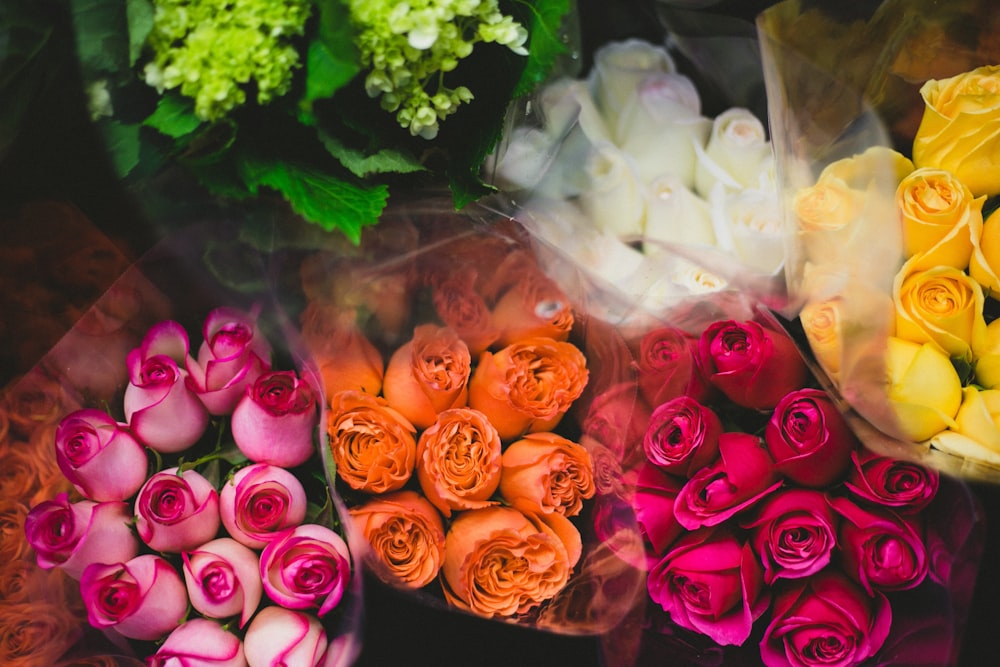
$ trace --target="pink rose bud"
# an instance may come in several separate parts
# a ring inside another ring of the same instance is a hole
[[[692,398],[682,395],[656,407],[651,414],[642,443],[647,459],[667,472],[687,477],[692,475],[714,461],[719,452],[719,441],[723,428],[719,417],[711,410]]]
[[[183,553],[183,575],[192,607],[206,617],[219,619],[240,615],[240,628],[245,626],[259,605],[263,591],[259,570],[259,561],[256,552],[230,538],[224,537],[210,541],[193,550]]]
[[[613,385],[606,390],[595,396],[583,420],[583,432],[611,451],[619,462],[627,461],[632,454],[640,450],[642,442],[651,413],[650,408],[644,399],[639,395],[634,382],[622,382]]]
[[[316,617],[310,614],[292,610],[277,606],[269,606],[261,610],[254,618],[247,630],[244,639],[244,651],[249,667],[273,667],[279,665],[293,665],[305,667],[315,667],[323,663],[328,644],[328,640],[324,628]]]
[[[187,358],[189,342],[185,330],[176,321],[162,321],[149,329],[140,347],[129,352],[127,359],[130,381],[126,388],[123,400],[126,420],[137,437],[150,448],[163,453],[181,452],[194,444],[203,435],[208,423],[209,415],[203,403],[187,384],[187,371],[178,366]]]
[[[220,522],[218,494],[212,485],[202,475],[191,469],[179,474],[179,469],[175,467],[160,472],[150,477],[139,492],[135,505],[136,526],[140,539],[155,551],[177,553],[195,548],[214,538],[219,530]]]
[[[813,488],[823,488],[842,480],[850,464],[852,453],[858,444],[845,419],[831,399],[822,390],[806,388],[790,392],[779,401],[765,430],[765,442],[780,473],[793,482]]]
[[[91,500],[100,501],[116,501],[128,499],[141,487],[146,478],[147,458],[145,449],[129,432],[125,424],[118,423],[106,413],[95,409],[82,409],[69,414],[60,421],[55,434],[56,459],[60,470],[79,492]]]
[[[183,581],[171,565],[162,557],[146,553],[123,563],[101,564],[95,563],[85,568],[80,581],[81,596],[86,607],[90,625],[100,630],[113,629],[126,638],[154,641],[164,637],[181,623],[187,613],[188,599]]]
[[[637,367],[639,391],[648,404],[654,407],[682,395],[687,395],[702,403],[707,402],[712,393],[711,385],[702,373],[698,356],[698,339],[678,328],[672,327],[661,327],[645,334],[639,344]]]
[[[318,615],[322,616],[337,606],[342,598],[351,575],[351,567],[348,548],[343,539],[331,529],[315,524],[303,524],[279,535],[264,548],[260,562],[260,574],[265,592],[276,603],[288,608],[301,610],[318,609]]]
[[[637,524],[649,557],[657,559],[663,556],[671,545],[677,540],[684,531],[674,515],[674,504],[685,480],[668,474],[658,467],[647,463],[639,469],[631,502]]]
[[[936,471],[913,462],[880,455],[860,447],[851,454],[852,466],[849,467],[845,486],[855,495],[866,501],[889,507],[900,513],[911,514],[923,510],[936,495],[940,484],[940,474]]]
[[[251,460],[288,468],[304,464],[314,453],[313,435],[318,423],[318,415],[316,394],[310,385],[291,371],[273,371],[262,375],[246,392],[234,410],[231,421],[232,435],[239,449]]]
[[[44,569],[59,568],[78,581],[87,565],[97,562],[124,562],[136,556],[139,549],[139,542],[130,528],[131,515],[127,504],[119,500],[99,503],[87,500],[70,503],[66,493],[60,493],[52,500],[43,502],[32,508],[25,520],[25,531],[28,542],[35,551],[38,565]]]
[[[148,657],[146,663],[148,667],[172,667],[176,665],[186,667],[245,667],[247,664],[242,643],[238,637],[225,629],[217,622],[201,618],[193,618],[176,628],[164,641],[154,655]]]
[[[219,498],[221,520],[229,535],[238,542],[253,549],[262,549],[277,533],[301,524],[305,518],[307,510],[307,501],[305,491],[300,481],[291,473],[283,468],[265,463],[257,463],[241,469],[220,489]]]
[[[186,368],[189,374],[189,384],[212,415],[227,415],[231,413],[249,386],[262,374],[270,369],[271,346],[256,325],[256,312],[247,313],[231,308],[224,307],[213,310],[206,318],[202,332],[204,340],[198,351],[197,361],[189,355],[186,360]]]

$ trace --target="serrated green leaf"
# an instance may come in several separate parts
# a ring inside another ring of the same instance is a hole
[[[516,98],[530,93],[547,79],[559,57],[569,52],[569,48],[563,38],[563,23],[573,8],[572,0],[536,0],[530,4],[531,18],[528,28],[530,38],[528,59],[514,92]]]
[[[304,102],[307,106],[317,99],[328,98],[360,72],[360,60],[354,43],[348,8],[342,1],[334,0],[318,4],[320,14],[317,36],[308,46],[306,62],[306,86]]]
[[[192,101],[173,94],[167,94],[160,97],[154,112],[144,120],[143,124],[156,130],[165,135],[176,139],[188,135],[197,129],[204,122],[194,114]]]
[[[126,5],[120,0],[69,0],[79,60],[86,80],[94,80],[105,76],[121,74],[130,68],[129,58],[130,48],[128,40]]]
[[[127,124],[116,121],[108,121],[101,124],[100,130],[104,136],[106,145],[114,168],[119,178],[124,178],[136,167],[139,161],[141,143],[140,138],[140,125]]]
[[[135,65],[141,54],[147,38],[154,25],[154,6],[149,0],[126,0],[126,16],[128,25],[129,45],[129,65]]]
[[[326,133],[319,133],[321,142],[330,154],[355,175],[362,178],[375,174],[390,173],[404,174],[425,171],[426,167],[406,152],[394,149],[384,148],[372,154],[359,150],[349,148],[341,141],[335,137]]]

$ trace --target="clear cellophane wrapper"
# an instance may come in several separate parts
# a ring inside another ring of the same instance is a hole
[[[28,653],[5,655],[11,665],[85,665],[104,666],[141,664],[157,648],[153,642],[138,642],[90,627],[78,582],[58,568],[44,569],[36,565],[35,553],[25,538],[24,517],[32,507],[65,491],[72,503],[83,497],[62,474],[56,463],[55,429],[63,417],[81,408],[97,408],[124,424],[123,395],[129,380],[127,353],[140,346],[149,328],[168,319],[180,323],[187,330],[192,346],[200,345],[203,321],[212,309],[225,308],[257,313],[257,325],[271,343],[274,370],[291,370],[312,387],[320,386],[297,332],[275,304],[267,263],[258,245],[239,241],[240,221],[181,222],[173,232],[133,262],[70,206],[45,204],[83,221],[88,233],[78,233],[75,238],[100,238],[97,249],[72,250],[69,257],[57,255],[53,244],[38,239],[35,249],[39,272],[51,261],[55,273],[81,290],[98,283],[108,290],[82,309],[71,304],[80,295],[64,289],[70,300],[67,313],[52,326],[64,323],[68,329],[39,361],[8,385],[4,392],[3,464],[11,466],[5,476],[19,494],[4,498],[4,542],[5,560],[3,604],[11,613],[3,618],[4,649],[25,648]],[[341,533],[351,548],[353,573],[339,606],[322,619],[329,641],[339,649],[329,651],[329,665],[350,665],[360,652],[363,605],[360,548],[349,526],[341,518],[345,510],[334,493],[316,520]],[[328,485],[317,480],[309,498],[321,506]],[[312,475],[324,478],[319,448],[303,469],[313,466]],[[47,301],[34,305],[41,317],[52,303]],[[112,282],[106,271],[120,266],[120,276]],[[20,646],[30,638],[36,645]]]
[[[996,61],[995,14],[986,3],[971,0],[951,3],[885,1],[855,8],[820,7],[801,2],[781,2],[760,14],[757,23],[763,59],[778,180],[782,189],[787,233],[785,272],[788,300],[781,312],[792,319],[798,315],[840,342],[814,345],[815,370],[830,391],[839,397],[856,431],[873,450],[922,463],[953,475],[991,482],[1000,480],[996,466],[979,457],[945,452],[907,437],[888,398],[887,339],[894,334],[893,288],[895,276],[905,260],[901,225],[897,224],[896,199],[898,154],[909,157],[924,107],[919,88],[928,80],[950,77]],[[796,211],[796,196],[814,186],[830,164],[857,197],[851,219],[840,219],[835,212],[817,224],[804,224]]]

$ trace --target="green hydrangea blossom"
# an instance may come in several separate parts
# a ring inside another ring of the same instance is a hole
[[[256,102],[263,105],[289,91],[294,70],[300,66],[299,55],[291,40],[303,34],[311,5],[310,0],[155,0],[154,26],[147,40],[154,54],[144,71],[146,82],[160,91],[178,89],[181,94],[193,99],[196,116],[206,120],[216,120],[246,102],[248,91],[256,91]]]
[[[350,0],[350,12],[363,65],[371,70],[365,80],[366,91],[370,97],[380,97],[381,108],[396,114],[397,121],[415,136],[432,139],[437,135],[440,121],[456,111],[458,106],[473,99],[471,91],[465,86],[450,88],[444,84],[444,74],[455,69],[460,60],[471,54],[476,43],[491,42],[503,45],[520,55],[527,55],[525,44],[528,35],[524,27],[500,11],[497,0]]]

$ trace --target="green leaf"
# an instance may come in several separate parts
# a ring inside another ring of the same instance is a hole
[[[344,2],[337,0],[318,3],[319,15],[319,24],[317,37],[309,44],[306,61],[306,87],[304,103],[308,106],[317,99],[329,98],[339,89],[354,78],[361,69],[358,53],[353,41],[353,32],[351,27],[348,8]]]
[[[527,62],[514,92],[514,96],[518,97],[531,93],[535,88],[546,80],[560,56],[567,54],[570,50],[563,38],[563,22],[573,8],[572,0],[536,0],[530,4],[524,3],[531,12],[531,19],[526,27],[529,32],[529,53]]]
[[[309,221],[318,225],[327,231],[340,230],[355,244],[359,243],[362,227],[376,224],[388,198],[388,188],[384,185],[366,187],[350,183],[335,177],[283,161],[248,158],[241,162],[241,173],[247,186],[254,195],[262,185],[278,191],[289,203],[294,211]]]
[[[101,124],[101,130],[104,135],[106,144],[114,168],[119,178],[124,178],[138,165],[141,145],[140,138],[140,125],[122,123],[117,121],[108,121]]]
[[[135,65],[141,54],[147,38],[154,25],[154,8],[151,0],[126,0],[126,14],[128,26],[129,44],[129,65]]]
[[[160,97],[155,111],[143,121],[143,124],[157,130],[163,134],[176,139],[188,135],[197,129],[204,122],[194,114],[191,101],[178,95],[167,94]]]
[[[389,173],[396,173],[401,174],[425,171],[426,167],[406,152],[394,149],[384,148],[373,154],[347,147],[342,141],[327,133],[320,133],[320,140],[330,154],[355,175],[361,178],[374,174]]]
[[[85,80],[93,80],[112,75],[121,75],[130,69],[130,55],[125,4],[119,0],[70,0],[70,7],[76,39],[78,55]]]

